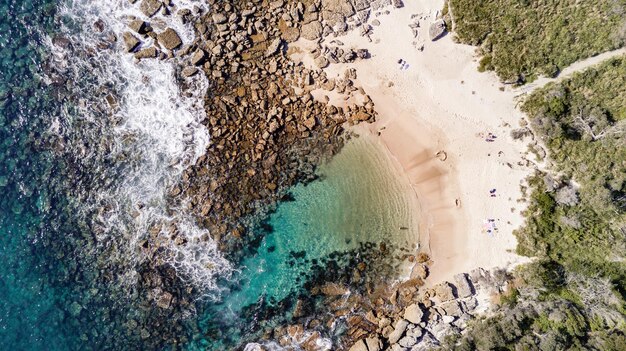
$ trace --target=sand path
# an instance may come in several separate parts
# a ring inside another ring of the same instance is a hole
[[[541,77],[533,82],[515,89],[518,94],[528,94],[547,85],[548,84],[554,82],[558,82],[571,77],[575,73],[581,72],[591,67],[599,64],[605,61],[619,56],[626,55],[626,47],[606,52],[577,62],[567,67],[555,78]]]

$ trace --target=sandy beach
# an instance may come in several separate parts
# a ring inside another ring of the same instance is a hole
[[[419,202],[420,230],[420,247],[431,255],[432,263],[428,285],[451,279],[454,274],[478,268],[509,267],[525,260],[515,254],[516,240],[512,232],[523,223],[520,185],[531,170],[523,159],[526,145],[510,138],[510,131],[518,127],[523,115],[516,107],[516,97],[519,93],[501,84],[493,73],[478,73],[474,47],[454,43],[450,34],[434,42],[428,38],[428,28],[444,1],[405,1],[405,8],[391,9],[389,14],[373,14],[368,23],[378,20],[369,39],[354,31],[337,39],[348,49],[367,48],[371,55],[369,59],[349,64],[333,64],[324,69],[329,79],[343,77],[346,69],[355,68],[357,75],[356,82],[372,100],[379,115],[375,123],[355,127],[357,133],[369,133],[381,143],[409,180]],[[324,99],[327,95],[330,103],[341,106],[363,100],[359,96],[349,97],[331,91],[313,91],[314,97]],[[315,46],[301,39],[297,44],[305,51]],[[408,25],[419,23],[417,38]],[[313,59],[305,56],[300,58],[306,65],[313,65]],[[331,42],[334,38],[326,38],[325,43]]]

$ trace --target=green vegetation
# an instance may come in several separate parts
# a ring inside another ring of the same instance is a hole
[[[560,83],[549,85],[528,97],[523,106],[539,144],[547,149],[551,168],[548,173],[539,172],[530,179],[527,194],[530,204],[526,212],[527,224],[517,232],[519,253],[537,258],[533,263],[519,267],[509,278],[514,288],[501,298],[501,307],[494,317],[473,321],[470,332],[463,336],[453,336],[443,348],[460,350],[626,350],[626,64],[626,57],[610,60]]]
[[[533,81],[538,75],[555,76],[563,68],[581,59],[624,46],[626,39],[626,0],[449,0],[446,10],[452,14],[454,21],[453,29],[461,42],[480,47],[480,70],[494,70],[503,80],[517,82]]]
[[[530,96],[522,108],[529,115],[534,132],[547,149],[558,177],[547,174],[537,176],[530,182],[533,189],[528,215],[528,225],[520,231],[518,252],[525,255],[547,257],[577,270],[602,270],[621,269],[622,265],[618,264],[626,255],[626,118],[626,58],[612,59],[598,68],[587,70],[558,85],[552,84]]]

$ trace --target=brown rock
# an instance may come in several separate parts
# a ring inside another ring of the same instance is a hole
[[[154,47],[148,47],[150,48],[142,49],[135,53],[135,58],[140,59],[150,58],[154,58],[158,55],[158,50]]]
[[[304,121],[304,124],[307,129],[311,130],[315,127],[316,123],[316,119],[314,117],[310,117]]]
[[[162,3],[158,0],[143,0],[140,5],[140,11],[145,15],[148,17],[152,17],[153,16],[158,12],[162,5]]]
[[[354,114],[351,116],[351,120],[357,122],[364,121],[368,121],[371,117],[369,114],[363,111],[358,111],[358,112]]]
[[[358,340],[357,342],[350,347],[349,351],[368,351],[368,348],[364,340]]]
[[[418,278],[423,279],[427,278],[428,274],[428,270],[425,264],[421,263],[417,263],[413,266],[411,274],[411,278]]]
[[[125,44],[126,48],[128,52],[132,52],[133,51],[140,45],[141,41],[135,37],[132,33],[128,32],[124,32],[123,35],[123,40]]]
[[[329,12],[339,14],[345,17],[349,17],[354,15],[355,11],[349,0],[322,0],[322,9]]]
[[[156,303],[158,307],[165,309],[167,309],[170,307],[173,297],[172,293],[166,292],[162,292],[158,299]]]
[[[290,43],[294,42],[298,40],[300,36],[300,30],[297,28],[291,27],[287,27],[283,29],[282,28],[281,33],[282,38],[287,42]]]
[[[435,293],[435,296],[439,298],[441,302],[451,300],[455,298],[452,287],[449,282],[445,282],[437,285],[433,288]]]
[[[186,67],[182,70],[181,75],[184,77],[189,77],[193,76],[198,73],[198,69],[197,68],[192,66],[187,66],[189,67]]]
[[[418,304],[412,304],[405,309],[404,316],[405,319],[414,324],[419,324],[422,320],[424,313]]]
[[[318,21],[313,21],[313,22],[306,24],[301,27],[300,34],[302,37],[308,40],[317,40],[321,38],[323,32],[323,28],[322,24]]]
[[[196,66],[201,65],[205,62],[206,58],[206,54],[202,49],[198,49],[192,56],[191,61],[192,64]]]
[[[164,47],[169,50],[173,50],[179,47],[183,43],[175,30],[168,28],[158,35],[157,39],[160,45]]]
[[[146,32],[146,22],[142,21],[144,20],[137,19],[132,21],[129,24],[129,28],[136,32],[140,34],[145,34]]]
[[[322,295],[323,294],[329,296],[338,296],[347,294],[351,291],[349,289],[341,285],[334,283],[325,283],[321,288]]]
[[[280,47],[282,42],[281,38],[277,38],[273,40],[267,48],[264,55],[265,57],[269,57],[273,55],[278,51]]]
[[[314,60],[316,65],[320,68],[325,68],[330,64],[327,58],[323,56],[319,56]]]
[[[372,336],[374,337],[369,337],[366,339],[366,343],[368,351],[381,351],[383,346],[382,342],[378,336]]]
[[[226,23],[228,19],[227,18],[224,14],[218,13],[214,14],[213,14],[212,18],[214,23],[217,24],[221,24]]]

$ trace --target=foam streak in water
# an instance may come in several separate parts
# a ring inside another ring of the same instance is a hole
[[[111,40],[113,35],[121,39],[122,33],[129,30],[126,25],[132,17],[149,20],[128,0],[95,1],[85,0],[73,0],[63,5],[60,12],[67,22],[65,32],[72,45],[56,45],[50,40],[56,69],[75,83],[74,90],[80,91],[74,99],[75,105],[68,109],[64,120],[53,126],[64,138],[83,167],[99,174],[99,179],[75,197],[84,203],[84,216],[96,213],[93,221],[99,246],[85,250],[101,250],[115,246],[117,255],[110,258],[124,267],[119,279],[126,283],[133,283],[137,276],[135,268],[147,259],[153,259],[154,250],[142,250],[141,246],[148,238],[166,252],[163,258],[175,267],[179,276],[192,282],[209,296],[216,296],[218,279],[230,276],[231,264],[223,257],[206,231],[199,228],[186,210],[168,208],[167,190],[179,181],[183,171],[194,163],[204,152],[209,142],[208,131],[199,123],[205,116],[202,97],[208,86],[206,78],[199,74],[191,81],[193,96],[184,97],[176,80],[176,59],[165,60],[151,59],[136,62],[132,54],[125,53],[122,40]],[[175,16],[157,16],[151,20],[156,31],[169,27],[174,28],[185,43],[190,43],[194,33]],[[177,7],[201,11],[202,2],[189,0],[176,2]],[[94,30],[94,23],[101,23],[105,29],[101,32]],[[103,43],[114,43],[112,48],[103,48]],[[151,39],[145,39],[143,46],[151,45]]]

